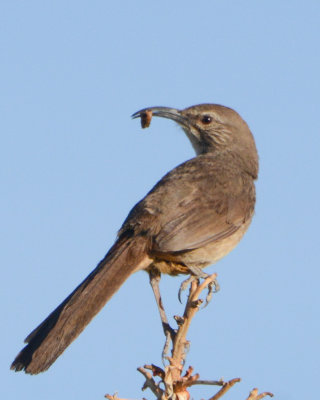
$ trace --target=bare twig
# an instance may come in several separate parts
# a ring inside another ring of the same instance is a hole
[[[117,395],[117,393],[113,394],[115,395],[105,394],[107,395],[103,396],[109,400],[130,400],[128,399],[119,398]]]
[[[118,400],[117,394],[115,393],[114,395],[106,394],[107,395],[103,396],[109,400]]]
[[[145,365],[144,368],[138,368],[139,372],[143,373],[146,379],[143,389],[149,387],[157,397],[157,399],[170,399],[174,398],[180,400],[188,400],[190,396],[187,389],[196,384],[214,384],[222,386],[225,382],[217,381],[199,381],[199,374],[193,374],[193,368],[189,367],[183,376],[182,374],[186,355],[186,350],[189,344],[186,337],[192,319],[199,309],[202,302],[199,298],[201,292],[216,280],[216,274],[209,276],[200,284],[199,280],[193,280],[190,285],[189,293],[183,316],[181,317],[175,316],[178,327],[176,334],[170,337],[173,339],[171,357],[167,357],[169,363],[164,370],[154,365]],[[159,376],[164,385],[164,392],[146,370],[147,369],[152,371],[153,376]]]
[[[223,386],[225,382],[222,380],[197,380],[193,382],[192,383],[190,386],[199,385],[206,385],[219,386]]]
[[[190,343],[186,338],[187,333],[193,318],[203,302],[200,298],[200,295],[204,289],[209,288],[209,294],[212,293],[212,285],[218,286],[215,273],[205,278],[200,284],[199,279],[193,279],[190,284],[189,294],[183,315],[174,317],[178,327],[175,331],[169,324],[163,306],[158,288],[158,284],[157,275],[150,277],[154,285],[154,290],[158,305],[162,322],[163,329],[167,340],[167,345],[171,344],[169,340],[170,337],[172,346],[171,357],[165,357],[170,362],[163,369],[153,364],[145,365],[137,370],[144,376],[145,380],[142,390],[149,388],[155,396],[157,400],[190,400],[189,387],[196,385],[213,385],[221,387],[216,394],[212,396],[209,400],[217,400],[226,394],[229,389],[242,379],[235,378],[225,382],[222,379],[218,380],[200,380],[199,374],[195,373],[191,365],[184,372],[184,365],[187,351]],[[273,397],[273,394],[269,392],[258,393],[258,389],[254,388],[250,393],[246,400],[260,400],[267,396]],[[117,394],[109,395],[104,396],[109,400],[129,400],[118,398]],[[154,379],[157,377],[158,382]]]
[[[119,398],[117,395],[117,393],[113,394],[115,395],[105,394],[107,395],[103,396],[109,400],[134,400],[132,399]],[[147,400],[144,398],[142,398],[142,400]]]
[[[161,399],[164,393],[164,392],[155,381],[150,373],[143,368],[141,367],[137,368],[137,370],[142,374],[143,374],[146,380],[142,388],[143,391],[148,388],[154,393],[157,399]]]
[[[194,316],[199,309],[200,305],[202,304],[202,300],[199,299],[201,292],[212,282],[216,280],[217,274],[213,274],[209,276],[200,284],[198,280],[195,280],[191,282],[189,294],[187,302],[185,308],[183,316],[179,322],[179,327],[174,338],[173,344],[172,355],[172,364],[179,365],[183,365],[186,356],[185,351],[188,342],[186,339],[186,335],[188,331],[189,327]]]
[[[241,380],[240,378],[235,378],[229,381],[224,383],[221,389],[212,397],[208,400],[217,400],[221,398],[228,390],[238,382],[242,381]]]
[[[256,388],[254,388],[250,393],[248,398],[245,400],[260,400],[267,396],[272,397],[274,396],[273,393],[269,392],[264,392],[260,394],[258,394],[258,389]]]

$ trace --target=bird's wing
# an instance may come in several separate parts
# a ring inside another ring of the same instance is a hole
[[[248,182],[242,174],[234,169],[226,173],[228,166],[224,162],[220,163],[211,157],[199,156],[178,166],[161,179],[142,201],[137,204],[127,218],[122,229],[139,226],[153,237],[153,250],[161,252],[176,252],[194,249],[229,236],[239,229],[244,222],[252,216],[253,206],[254,186],[252,180]],[[154,232],[148,231],[151,225]],[[248,191],[248,187],[253,189]]]
[[[190,202],[172,208],[169,219],[162,227],[155,239],[155,245],[158,251],[165,252],[176,252],[194,249],[204,246],[209,243],[225,238],[231,235],[240,228],[247,218],[247,212],[242,206],[240,199],[230,198],[227,194],[219,193],[218,186],[210,199],[201,197],[193,194]]]
[[[234,168],[227,171],[228,167],[225,162],[220,162],[211,157],[199,156],[176,167],[160,180],[148,194],[132,209],[122,227],[120,233],[128,229],[137,230],[152,237],[154,252],[177,252],[199,248],[211,242],[225,238],[231,235],[237,230],[252,216],[255,192],[252,178],[244,176],[241,172]]]

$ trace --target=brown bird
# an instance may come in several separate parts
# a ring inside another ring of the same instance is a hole
[[[176,167],[162,178],[153,188],[131,211],[121,227],[116,241],[104,258],[82,283],[24,340],[27,344],[17,356],[10,368],[17,371],[23,370],[27,373],[34,374],[47,370],[66,348],[81,332],[131,274],[139,270],[145,270],[151,274],[191,274],[199,276],[201,269],[219,260],[231,251],[238,243],[248,228],[254,212],[255,198],[255,189],[254,182],[258,174],[258,157],[254,140],[247,124],[234,110],[220,105],[210,104],[201,104],[181,110],[164,107],[152,107],[133,114],[133,118],[141,117],[144,125],[150,125],[151,115],[171,119],[180,125],[189,139],[196,153],[196,157]]]

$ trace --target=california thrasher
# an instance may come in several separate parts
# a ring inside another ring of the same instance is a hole
[[[258,173],[258,157],[253,137],[246,123],[234,110],[220,105],[202,104],[180,110],[164,107],[152,107],[133,114],[132,118],[145,117],[148,112],[146,125],[150,123],[151,115],[171,119],[180,125],[189,139],[196,153],[196,157],[176,167],[162,178],[153,188],[131,211],[121,227],[116,241],[104,258],[82,283],[24,340],[27,344],[17,356],[10,368],[17,371],[23,370],[27,373],[34,374],[47,370],[72,341],[76,338],[130,275],[138,270],[155,271],[172,275],[196,273],[202,268],[221,259],[235,247],[246,231],[253,216],[255,201],[255,189],[254,182]]]

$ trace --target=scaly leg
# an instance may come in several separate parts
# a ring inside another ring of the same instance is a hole
[[[156,301],[160,315],[161,320],[163,329],[166,339],[164,348],[162,354],[163,362],[169,351],[170,342],[173,340],[175,333],[169,324],[163,305],[161,297],[159,287],[159,283],[161,278],[161,274],[157,269],[153,269],[149,271],[149,276],[150,282]]]

